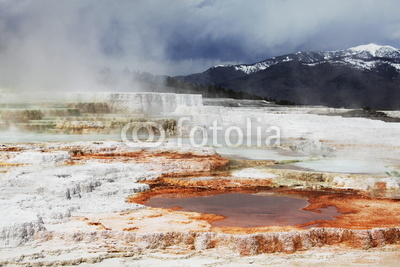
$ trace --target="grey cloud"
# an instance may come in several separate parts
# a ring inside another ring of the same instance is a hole
[[[400,46],[400,18],[398,14],[400,2],[395,0],[295,0],[291,1],[255,0],[251,1],[237,0],[204,1],[194,0],[154,0],[150,1],[72,0],[0,0],[0,86],[6,87],[35,88],[74,88],[78,90],[96,90],[96,72],[104,66],[122,70],[127,67],[132,70],[146,71],[158,74],[177,75],[202,71],[215,64],[230,63],[249,63],[262,60],[269,57],[301,50],[334,50],[371,42]]]

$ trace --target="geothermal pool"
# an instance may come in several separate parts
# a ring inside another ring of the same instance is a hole
[[[145,205],[156,208],[173,208],[182,211],[198,212],[199,213],[220,215],[226,217],[222,220],[215,221],[210,224],[219,227],[250,227],[273,226],[293,226],[307,223],[318,220],[334,220],[336,215],[340,215],[335,207],[329,207],[313,211],[302,210],[309,205],[307,199],[290,196],[265,195],[245,193],[226,193],[208,196],[180,197],[173,197],[166,195],[160,195],[150,198]]]
[[[373,161],[365,159],[341,158],[325,158],[327,159],[311,160],[296,163],[292,164],[295,166],[313,171],[322,172],[331,172],[350,173],[367,174],[382,173],[392,171],[396,168],[391,167],[389,162],[383,160],[379,160]]]
[[[278,161],[289,160],[298,160],[301,162],[290,164],[284,164],[275,166],[272,168],[287,169],[295,169],[308,171],[327,172],[370,174],[382,173],[400,170],[389,165],[394,163],[383,160],[378,160],[374,161],[365,159],[343,158],[331,158],[313,159],[295,152],[280,150],[279,149],[248,147],[228,147],[224,146],[215,148],[218,153],[224,157],[230,159],[263,160],[274,160]],[[0,143],[31,143],[54,142],[91,141],[116,140],[121,140],[121,136],[119,133],[107,134],[58,134],[42,133],[11,131],[0,131]],[[166,138],[167,142],[178,145],[177,138]],[[182,144],[191,144],[187,138],[182,138]],[[400,162],[398,161],[395,163],[400,166]]]
[[[276,149],[268,148],[262,148],[250,147],[250,148],[242,146],[243,147],[219,147],[215,149],[218,153],[224,157],[229,158],[235,158],[251,160],[278,160],[276,161],[285,160],[307,160],[309,157],[304,156],[294,152],[280,150]]]

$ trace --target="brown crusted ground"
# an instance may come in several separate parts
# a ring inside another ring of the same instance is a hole
[[[219,176],[211,179],[200,180],[186,179],[180,179],[165,177],[162,178],[162,183],[170,187],[177,188],[175,187],[184,188],[206,189],[209,190],[221,190],[225,191],[234,189],[251,190],[255,191],[263,189],[264,190],[271,187],[273,183],[272,179],[231,179],[226,176],[230,174],[222,172]]]
[[[0,146],[0,151],[3,152],[17,152],[22,151],[22,148],[15,146]]]
[[[84,161],[88,159],[95,159],[111,161],[117,160],[122,161],[146,162],[147,163],[154,161],[155,159],[159,162],[163,160],[167,162],[176,161],[195,162],[203,164],[209,162],[214,166],[212,170],[218,170],[222,169],[229,170],[249,167],[270,166],[275,165],[277,162],[273,160],[245,160],[233,159],[229,160],[224,158],[217,154],[213,155],[200,155],[189,153],[159,152],[141,151],[122,153],[89,153],[77,150],[70,151],[73,161]],[[189,172],[186,176],[192,176]]]
[[[0,166],[21,166],[25,164],[18,163],[14,163],[0,162]]]
[[[142,151],[122,153],[101,153],[95,154],[85,153],[79,150],[71,151],[72,160],[77,161],[84,161],[90,159],[97,159],[106,161],[111,162],[116,160],[120,162],[134,162],[149,163],[153,162],[160,163],[172,163],[177,164],[180,162],[184,162],[187,164],[193,162],[210,168],[205,169],[213,170],[217,170],[222,168],[226,166],[229,162],[229,160],[222,158],[219,154],[211,155],[198,155],[190,153],[159,152],[155,152]]]
[[[235,169],[251,167],[259,167],[272,166],[277,164],[277,161],[271,160],[253,160],[235,159],[230,159],[229,164],[227,164],[226,169]]]
[[[336,216],[337,220],[319,222],[319,226],[324,227],[337,227],[353,229],[367,229],[379,227],[398,227],[400,224],[400,201],[389,199],[380,199],[363,196],[339,194],[341,195],[333,194],[335,195],[325,195],[313,198],[310,198],[310,204],[305,210],[312,210],[330,206],[337,207],[338,211],[345,214]]]
[[[104,152],[106,153],[90,153],[84,152],[80,150],[71,150],[71,156],[78,158],[80,157],[85,158],[107,158],[111,159],[122,158],[141,158],[143,159],[156,157],[160,157],[168,159],[205,159],[210,158],[217,157],[222,159],[218,154],[214,155],[198,155],[190,153],[185,153],[163,152],[158,152],[144,151],[144,150],[132,152],[117,153],[109,152],[111,153]],[[224,159],[227,163],[229,161],[225,159]]]
[[[74,150],[70,152],[73,163],[84,162],[88,160],[95,159],[105,163],[116,162],[150,163],[148,164],[154,163],[162,166],[161,171],[170,176],[193,175],[204,175],[205,172],[212,172],[223,169],[229,162],[229,160],[222,158],[219,154],[211,155],[198,155],[190,153],[159,152],[143,151],[120,153],[87,153],[80,150]]]
[[[129,202],[141,204],[145,204],[147,200],[157,195],[167,195],[170,197],[177,197],[181,198],[185,197],[202,196],[209,196],[228,192],[247,193],[253,193],[258,191],[271,189],[272,181],[269,179],[237,179],[221,178],[206,180],[201,180],[181,179],[163,177],[159,179],[145,182],[152,187],[152,189],[130,197]]]

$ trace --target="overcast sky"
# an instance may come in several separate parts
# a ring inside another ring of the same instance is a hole
[[[210,0],[118,0],[0,0],[0,85],[5,86],[82,87],[94,85],[88,77],[100,67],[107,66],[116,69],[126,69],[151,72],[155,74],[178,75],[204,71],[211,66],[219,64],[253,63],[270,57],[298,51],[331,50],[343,49],[367,43],[387,44],[400,48],[400,1],[396,0]]]

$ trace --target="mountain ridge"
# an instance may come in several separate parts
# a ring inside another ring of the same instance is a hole
[[[174,77],[175,79],[196,84],[211,85],[216,85],[265,97],[290,100],[302,104],[320,104],[338,107],[356,107],[369,106],[382,109],[400,109],[400,82],[398,78],[400,71],[400,50],[390,46],[384,46],[372,44],[358,46],[343,50],[328,51],[298,52],[270,58],[253,64],[223,65],[214,66],[204,72],[183,76]]]
[[[390,46],[382,46],[371,43],[372,44],[362,45],[343,50],[325,51],[313,51],[309,52],[301,51],[294,53],[271,58],[255,63],[249,64],[227,65],[218,65],[210,68],[227,67],[233,67],[237,70],[250,74],[267,68],[278,63],[281,63],[295,60],[307,64],[315,64],[329,60],[334,60],[339,62],[339,60],[347,60],[348,57],[354,58],[371,59],[375,57],[390,60],[396,59],[396,63],[395,65],[396,69],[400,70],[400,50]]]

